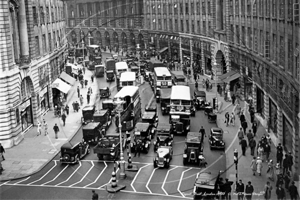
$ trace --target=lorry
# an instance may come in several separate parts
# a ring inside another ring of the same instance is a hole
[[[109,135],[111,136],[106,135],[105,137],[99,139],[98,143],[97,144],[93,149],[94,154],[97,154],[98,159],[101,160],[116,160],[119,158],[120,154],[120,144],[119,135]]]
[[[101,123],[97,122],[92,122],[82,127],[83,140],[88,143],[88,144],[93,145],[97,144],[98,140],[101,138],[103,133],[102,134],[101,127]]]
[[[104,65],[96,65],[95,68],[95,72],[94,72],[96,77],[104,77],[104,72],[105,70]]]
[[[149,64],[149,71],[152,71],[153,73],[154,69],[154,68],[159,67],[165,67],[167,66],[163,63],[159,61],[155,60],[150,60],[148,64]]]
[[[105,64],[106,72],[109,71],[114,71],[115,74],[116,66],[116,61],[114,59],[110,58],[108,59],[106,59]]]
[[[202,142],[202,134],[198,132],[188,132],[187,136],[186,136],[184,153],[183,154],[183,164],[185,165],[188,163],[194,163],[199,165],[199,167],[202,163],[202,159],[204,159],[203,154],[203,146],[201,142]]]

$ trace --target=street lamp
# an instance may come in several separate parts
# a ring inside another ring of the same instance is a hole
[[[140,64],[140,56],[141,58],[140,53],[140,44],[137,44],[137,48],[136,46],[137,50],[138,63],[139,71],[139,79],[141,85],[143,82],[141,73]]]
[[[126,178],[125,169],[125,164],[123,151],[122,138],[122,130],[121,117],[121,113],[123,110],[122,106],[124,102],[125,101],[123,101],[119,98],[118,98],[114,100],[114,104],[118,107],[116,107],[118,113],[119,123],[119,131],[120,147],[120,178],[122,179]]]
[[[234,151],[234,161],[236,168],[236,186],[237,188],[238,180],[238,151],[236,148]]]

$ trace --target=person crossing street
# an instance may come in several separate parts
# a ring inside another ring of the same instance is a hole
[[[61,117],[62,117],[63,125],[64,126],[65,126],[66,116],[66,114],[64,112]]]
[[[55,124],[53,128],[53,129],[55,133],[55,139],[58,139],[59,126],[58,128],[57,124]]]

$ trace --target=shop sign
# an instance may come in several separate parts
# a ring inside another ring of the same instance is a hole
[[[26,108],[30,106],[30,99],[27,99],[26,101],[22,103],[19,107],[19,110],[21,110],[21,112],[24,112]]]

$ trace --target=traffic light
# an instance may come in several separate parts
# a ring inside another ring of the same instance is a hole
[[[237,164],[238,164],[238,152],[236,148],[234,151],[234,163]]]

